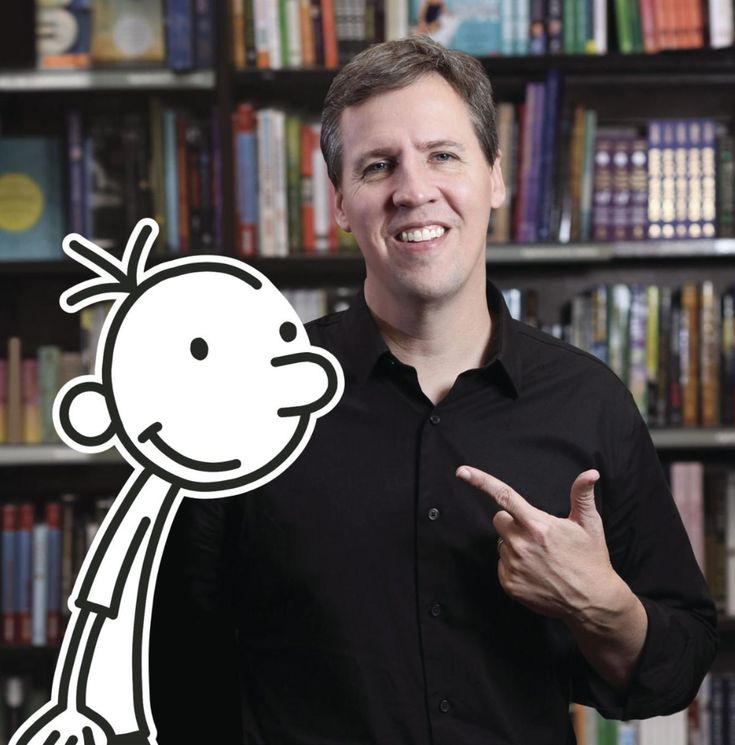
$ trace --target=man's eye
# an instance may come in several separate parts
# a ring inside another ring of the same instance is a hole
[[[389,166],[388,162],[383,160],[372,163],[367,166],[364,171],[364,175],[369,175],[375,173],[379,173],[383,172],[387,170]]]
[[[456,156],[452,153],[446,152],[441,152],[434,155],[435,158],[441,161],[446,161],[455,160]]]

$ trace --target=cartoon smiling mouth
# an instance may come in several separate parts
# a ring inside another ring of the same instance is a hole
[[[241,467],[241,461],[237,459],[227,461],[213,462],[202,461],[185,456],[179,453],[165,442],[158,434],[162,427],[161,422],[154,422],[142,432],[138,437],[138,442],[143,443],[149,440],[156,447],[165,455],[175,462],[185,467],[201,471],[210,471],[215,472],[232,470]]]

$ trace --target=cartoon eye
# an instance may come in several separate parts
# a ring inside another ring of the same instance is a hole
[[[294,324],[290,322],[284,322],[280,327],[279,332],[282,339],[287,342],[293,341],[296,337],[297,330]]]
[[[208,345],[204,339],[197,337],[190,343],[190,351],[193,357],[198,360],[202,360],[206,358],[208,354]]]

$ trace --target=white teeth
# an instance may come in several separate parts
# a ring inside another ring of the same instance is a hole
[[[445,228],[439,226],[420,229],[409,231],[404,231],[400,233],[400,240],[406,242],[416,242],[427,241],[439,237],[445,233]]]

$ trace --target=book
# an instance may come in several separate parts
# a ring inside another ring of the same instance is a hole
[[[91,0],[92,16],[91,58],[94,65],[117,65],[135,63],[158,64],[162,65],[165,61],[164,20],[161,0]]]
[[[255,108],[250,104],[241,102],[233,115],[233,146],[235,157],[235,192],[236,196],[235,213],[236,220],[235,245],[236,255],[251,256],[256,254],[258,245],[258,183],[257,128]]]
[[[2,531],[0,535],[0,545],[2,561],[0,567],[2,580],[0,584],[1,595],[0,618],[2,624],[2,631],[0,638],[3,644],[13,644],[16,639],[16,585],[17,581],[16,560],[17,527],[18,513],[17,506],[13,504],[3,504],[1,508],[2,520],[0,524]]]
[[[720,425],[720,373],[719,369],[720,361],[719,317],[720,305],[720,299],[712,281],[707,280],[701,283],[699,289],[700,293],[699,304],[700,313],[699,318],[700,325],[699,334],[699,379],[701,410],[701,426],[708,427],[714,427]]]
[[[41,403],[38,364],[37,359],[22,359],[21,368],[22,415],[23,444],[38,444],[42,442]]]
[[[0,137],[0,260],[32,260],[55,259],[62,257],[61,244],[65,229],[64,209],[61,193],[61,143],[57,138],[41,137]]]
[[[21,444],[23,440],[23,413],[22,390],[22,349],[20,337],[10,337],[7,342],[7,435],[6,442],[10,444]]]
[[[36,0],[36,45],[37,63],[40,68],[51,69],[84,69],[90,67],[91,17],[89,0],[68,0],[63,3],[52,3]]]
[[[608,241],[612,239],[613,231],[613,138],[606,130],[598,129],[595,140],[592,219],[592,236],[594,241]]]
[[[180,71],[193,68],[195,63],[195,54],[194,43],[195,39],[194,30],[192,0],[167,0],[167,10],[165,26],[166,34],[166,63],[169,68]]]
[[[46,502],[44,509],[44,517],[47,530],[47,569],[48,587],[46,597],[47,614],[46,619],[46,644],[57,645],[61,639],[61,629],[62,583],[61,579],[62,563],[61,502],[56,501]]]
[[[32,585],[31,608],[31,645],[36,646],[45,646],[47,642],[48,598],[49,585],[48,564],[49,559],[48,550],[48,524],[41,522],[34,525],[32,531]]]
[[[15,603],[16,619],[15,642],[22,645],[30,645],[32,638],[31,622],[33,559],[32,549],[34,518],[33,504],[23,503],[18,506],[18,513],[15,544],[15,556],[16,598]]]
[[[679,338],[680,374],[682,393],[683,426],[696,427],[700,425],[700,369],[699,365],[700,321],[699,289],[696,283],[688,282],[681,287],[681,313]]]
[[[4,358],[0,358],[0,444],[5,444],[8,440],[8,361]]]

